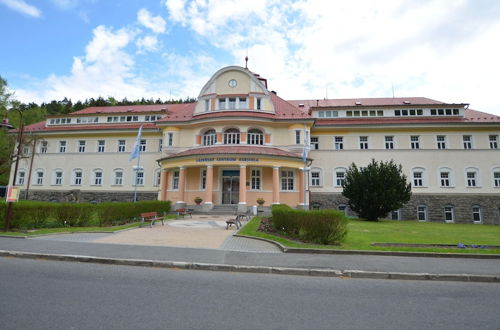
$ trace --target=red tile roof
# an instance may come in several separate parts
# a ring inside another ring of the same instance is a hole
[[[164,104],[142,105],[116,106],[94,107],[85,108],[85,109],[71,113],[70,115],[95,114],[100,113],[106,114],[109,113],[133,113],[154,112],[177,111],[192,103],[186,104]]]
[[[300,159],[303,157],[301,155],[274,147],[254,146],[230,146],[227,145],[223,146],[214,146],[202,147],[194,148],[174,154],[168,156],[162,159],[168,159],[186,156],[204,155],[225,154],[242,154],[265,155],[270,155],[274,156],[296,158]]]
[[[339,99],[329,99],[307,100],[289,100],[288,102],[297,107],[301,104],[304,104],[301,108],[307,111],[312,107],[348,107],[352,106],[356,107],[369,106],[390,106],[399,105],[403,106],[414,105],[432,105],[447,104],[440,101],[435,100],[423,97],[400,97],[396,98],[361,98]],[[360,102],[359,106],[356,102]],[[410,103],[405,103],[406,100]]]
[[[61,131],[75,131],[98,130],[124,130],[131,129],[137,130],[142,125],[144,129],[153,129],[158,130],[158,127],[153,123],[144,123],[122,124],[91,124],[69,125],[54,125],[45,127],[45,122],[40,122],[35,124],[29,125],[25,127],[25,131],[30,132],[42,131],[46,132]]]

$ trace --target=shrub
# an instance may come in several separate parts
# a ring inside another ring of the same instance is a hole
[[[272,207],[272,220],[274,228],[288,236],[315,243],[322,244],[338,244],[344,240],[347,233],[347,226],[348,220],[343,212],[332,210],[310,211],[293,209],[287,206],[280,205]]]

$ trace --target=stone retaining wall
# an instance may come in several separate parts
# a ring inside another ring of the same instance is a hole
[[[452,206],[454,211],[454,223],[473,223],[472,216],[472,206],[479,206],[481,210],[482,223],[487,224],[500,224],[500,194],[413,194],[411,199],[400,211],[400,220],[417,220],[417,206],[424,205],[427,207],[427,220],[433,222],[445,222],[444,206]],[[311,193],[311,206],[317,201],[322,209],[331,208],[337,209],[341,205],[348,205],[348,200],[339,193]],[[352,216],[357,216],[353,211],[347,209],[347,215]]]
[[[29,195],[29,200],[57,202],[92,202],[96,203],[101,202],[129,202],[133,201],[134,191],[124,192],[100,191],[88,191],[74,190],[66,191],[30,190]],[[156,192],[137,192],[137,200],[157,200],[159,194]],[[26,195],[26,191],[22,190],[20,195],[21,199],[25,199]]]

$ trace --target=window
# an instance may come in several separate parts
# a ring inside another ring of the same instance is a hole
[[[437,144],[437,148],[440,149],[446,149],[446,136],[442,135],[438,135],[436,138]]]
[[[24,144],[22,153],[25,155],[29,154],[30,152],[30,147],[26,145],[25,146]]]
[[[136,186],[140,186],[144,185],[144,171],[142,170],[136,170],[135,173],[135,184]]]
[[[472,149],[472,136],[470,135],[463,135],[463,148],[466,149]]]
[[[311,177],[311,186],[317,187],[321,186],[321,170],[319,169],[312,169],[310,173]]]
[[[162,151],[163,139],[159,139],[158,142],[158,151],[160,152]]]
[[[207,175],[207,170],[205,169],[201,169],[200,178],[200,187],[203,191],[204,190],[206,189]]]
[[[490,149],[498,149],[498,135],[489,135],[489,141]]]
[[[154,173],[154,177],[153,175],[154,180],[153,185],[156,186],[160,186],[161,180],[161,169],[156,169]]]
[[[256,108],[257,110],[261,110],[262,108],[262,99],[260,98],[256,98]]]
[[[225,98],[222,98],[218,99],[219,106],[219,110],[225,110],[226,108],[226,100]]]
[[[445,222],[449,223],[454,222],[454,208],[451,206],[445,206],[444,208],[444,212]]]
[[[66,151],[66,141],[59,141],[59,152],[61,153],[65,153]]]
[[[209,129],[211,130],[207,130],[203,135],[203,139],[202,144],[205,146],[214,145],[216,142],[216,131],[213,129]]]
[[[40,153],[47,153],[48,146],[48,142],[46,141],[41,141],[40,146]]]
[[[235,128],[230,128],[232,129],[227,129],[224,133],[224,144],[239,144],[240,142],[240,134],[239,130]]]
[[[301,144],[301,131],[299,130],[295,130],[295,144]]]
[[[124,140],[118,140],[118,152],[125,152],[126,145],[126,141]]]
[[[493,174],[493,186],[496,187],[500,187],[500,168],[496,168],[498,169],[494,169]]]
[[[247,103],[247,98],[243,97],[239,97],[241,98],[238,98],[238,109],[246,109],[248,108]]]
[[[335,136],[334,139],[334,146],[335,150],[342,150],[343,148],[343,137],[341,136]]]
[[[347,205],[343,204],[341,204],[337,206],[337,210],[343,212],[346,216],[347,214]]]
[[[81,139],[78,143],[78,152],[82,153],[85,152],[86,146],[86,141],[82,140]]]
[[[236,109],[236,98],[229,98],[228,101],[228,109],[232,110]]]
[[[474,223],[480,223],[482,222],[482,218],[481,209],[479,206],[473,206],[472,209],[472,218]]]
[[[416,167],[411,170],[412,175],[413,187],[422,187],[426,186],[425,173],[425,169],[421,167]]]
[[[334,170],[335,175],[335,179],[334,186],[338,187],[342,187],[345,183],[346,168],[338,168]]]
[[[82,185],[83,173],[81,169],[75,169],[73,172],[73,185]]]
[[[398,210],[394,210],[396,211],[391,211],[390,216],[392,220],[400,220],[400,211]]]
[[[205,112],[209,112],[210,110],[210,100],[206,99],[204,102],[205,104]]]
[[[122,185],[123,183],[123,170],[121,169],[115,169],[114,171],[114,175],[113,184],[116,185]]]
[[[311,137],[311,150],[318,150],[319,148],[319,138],[317,137]]]
[[[248,131],[247,138],[247,144],[258,145],[263,145],[264,140],[264,136],[261,130],[257,129],[251,129]]]
[[[424,205],[420,205],[418,206],[417,207],[417,219],[420,221],[427,221],[427,207]]]
[[[261,170],[259,169],[252,169],[251,172],[251,190],[260,190],[261,188]]]
[[[18,170],[17,179],[17,185],[21,186],[24,185],[25,179],[25,172],[24,170],[20,170],[19,172]]]
[[[146,141],[145,139],[141,139],[140,142],[140,150],[141,152],[145,152],[146,150]]]
[[[294,190],[294,174],[292,170],[285,170],[281,171],[281,190],[286,191],[290,191]]]
[[[167,132],[167,145],[169,146],[173,146],[173,138],[174,134],[173,132],[169,132],[168,134]],[[215,134],[215,131],[214,132]]]
[[[385,136],[385,149],[394,149],[394,137],[392,136]]]
[[[63,179],[63,170],[61,169],[56,169],[54,172],[54,179],[53,184],[56,185],[62,185]]]
[[[103,140],[98,140],[97,152],[100,152],[101,153],[105,151],[105,141]]]
[[[172,183],[172,190],[178,190],[179,188],[179,172],[180,171],[176,170],[173,172]]]
[[[38,185],[43,185],[44,177],[44,171],[40,169],[37,169],[35,173],[35,184]]]
[[[440,170],[440,186],[443,187],[450,187],[450,172],[447,170]]]
[[[368,136],[360,136],[359,139],[359,143],[360,149],[365,150],[366,148],[367,150],[369,146],[368,143]]]
[[[418,136],[410,136],[410,141],[411,149],[420,149],[420,137]]]
[[[96,169],[94,170],[93,171],[93,184],[96,185],[102,185],[103,173],[101,169]]]
[[[467,169],[466,170],[466,179],[467,187],[475,187],[479,186],[478,177],[478,170],[474,168],[469,168]]]

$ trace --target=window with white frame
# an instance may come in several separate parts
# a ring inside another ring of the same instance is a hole
[[[368,140],[368,136],[360,136],[359,139],[359,148],[363,150],[365,150],[369,148]]]
[[[123,185],[123,170],[121,169],[115,169],[114,172],[113,184],[116,185]]]
[[[334,186],[338,187],[342,187],[345,184],[346,170],[345,168],[336,168],[334,171],[335,178],[334,179]]]
[[[98,151],[100,153],[105,152],[105,140],[98,140],[97,147],[97,153]]]
[[[35,172],[35,184],[38,185],[43,185],[44,179],[44,171],[41,169],[37,169]]]
[[[470,135],[464,135],[462,136],[463,142],[463,148],[466,149],[472,149],[472,136]]]
[[[200,186],[201,190],[205,190],[206,189],[207,175],[207,170],[205,169],[201,169],[200,178]]]
[[[317,168],[312,168],[310,172],[310,180],[311,186],[316,187],[322,186],[321,185],[321,170]]]
[[[300,145],[298,144],[302,144],[301,137],[301,130],[295,130],[295,144]]]
[[[175,170],[173,173],[172,178],[172,190],[178,190],[179,188],[179,177],[180,173],[179,170]]]
[[[411,149],[420,149],[420,136],[410,136],[410,143]]]
[[[23,149],[22,153],[25,155],[28,155],[30,152],[30,147],[29,145],[25,145],[24,144]]]
[[[24,170],[19,170],[17,176],[17,182],[16,184],[20,186],[24,185],[25,181],[26,173]]]
[[[281,190],[286,191],[290,191],[294,190],[294,172],[291,170],[282,170],[281,173]]]
[[[310,143],[311,145],[311,150],[318,150],[319,148],[319,138],[317,137],[312,136],[311,139]]]
[[[343,212],[346,216],[347,214],[347,205],[343,204],[341,204],[337,206],[337,210]]]
[[[224,144],[239,144],[240,142],[240,133],[238,129],[234,128],[229,128],[231,129],[226,129],[224,132],[223,138]]]
[[[48,142],[46,141],[41,141],[40,144],[40,153],[47,153],[48,146]]]
[[[446,136],[444,135],[439,135],[436,137],[437,147],[439,149],[446,149]]]
[[[334,139],[334,149],[337,150],[343,150],[343,137],[341,136],[335,136]]]
[[[423,205],[419,205],[418,207],[417,205],[417,217],[418,221],[427,221],[427,206]]]
[[[251,190],[261,190],[261,169],[252,169],[251,172]]]
[[[478,205],[472,207],[472,219],[474,223],[481,223],[482,221],[482,215],[480,206],[476,206]]]
[[[62,185],[63,181],[63,170],[61,169],[55,169],[54,171],[53,184],[56,185]]]
[[[154,180],[153,185],[156,186],[160,186],[161,180],[161,169],[156,169],[154,173],[153,180]]]
[[[169,146],[173,146],[173,142],[174,134],[173,132],[168,132],[167,135],[167,145]]]
[[[203,135],[202,141],[202,145],[207,146],[214,145],[216,142],[216,131],[213,129],[208,129]]]
[[[259,129],[250,129],[249,131],[248,129],[247,140],[247,144],[256,145],[263,145],[264,143],[264,136],[263,132]]]
[[[219,110],[225,110],[226,108],[226,99],[224,98],[219,98],[218,100]]]
[[[144,185],[144,171],[142,170],[136,170],[135,173],[135,184],[136,186],[140,186]]]
[[[205,105],[205,112],[209,112],[210,110],[210,101],[209,99],[205,99],[204,101]]]
[[[392,220],[400,220],[400,210],[394,210],[396,211],[391,211],[391,214],[390,215]]]
[[[412,178],[413,186],[416,187],[423,187],[427,185],[426,180],[426,176],[425,169],[420,167],[418,167],[412,169]]]
[[[445,206],[444,209],[444,214],[445,222],[449,223],[454,222],[454,208],[451,206]]]
[[[452,186],[451,179],[451,170],[447,168],[442,168],[444,169],[440,169],[439,173],[440,177],[440,186],[443,187],[448,187]]]
[[[145,139],[141,139],[140,142],[140,150],[141,152],[145,152],[146,151],[146,147],[147,143]]]
[[[162,151],[163,139],[159,139],[158,142],[158,151],[160,152]]]
[[[500,168],[494,168],[493,171],[493,186],[498,188],[499,186],[500,188]]]
[[[466,171],[466,179],[467,187],[475,187],[479,186],[478,177],[478,170],[474,168],[467,168]]]
[[[245,97],[239,97],[238,100],[238,109],[248,109],[247,98]]]
[[[102,185],[103,176],[103,172],[102,169],[94,169],[93,172],[93,185]]]
[[[236,98],[228,98],[228,108],[229,110],[233,110],[236,109]]]
[[[126,148],[126,141],[124,140],[118,140],[118,152],[125,152]]]
[[[83,171],[80,169],[74,169],[73,172],[73,185],[82,185],[83,175]]]
[[[67,142],[65,141],[59,141],[59,152],[61,153],[65,153],[66,151]]]
[[[394,149],[394,137],[392,136],[385,136],[385,149]]]
[[[86,141],[82,140],[78,141],[78,152],[81,153],[85,152],[86,146]]]
[[[262,98],[256,98],[256,110],[261,110],[262,108]]]
[[[489,135],[489,141],[490,149],[498,149],[498,135]]]

